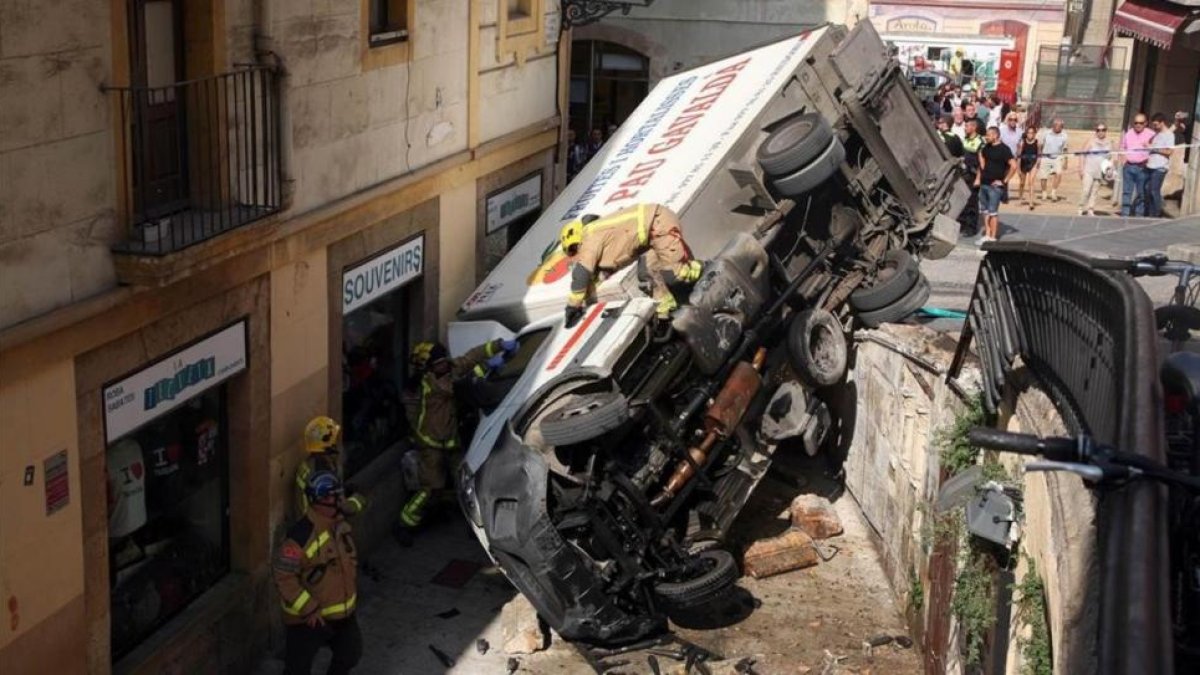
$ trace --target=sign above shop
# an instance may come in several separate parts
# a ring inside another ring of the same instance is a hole
[[[487,198],[486,203],[486,233],[490,234],[518,219],[541,208],[542,174],[539,172]]]
[[[887,18],[885,26],[885,30],[889,32],[934,32],[938,31],[938,26],[936,21],[928,18],[916,16],[900,16],[902,17]]]
[[[389,250],[364,263],[344,272],[342,281],[343,315],[353,311],[392,291],[397,289],[420,277],[423,272],[424,250],[424,236],[423,234],[395,248]]]
[[[147,423],[169,412],[183,403],[244,370],[247,363],[246,344],[247,334],[246,321],[242,320],[103,389],[103,398],[107,444],[111,443]]]

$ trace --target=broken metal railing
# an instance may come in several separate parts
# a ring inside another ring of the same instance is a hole
[[[1019,360],[1044,389],[1061,414],[1070,434],[1087,433],[1102,443],[1164,462],[1161,392],[1158,382],[1158,342],[1151,303],[1142,288],[1127,274],[1094,269],[1088,257],[1043,243],[1018,241],[988,244],[979,270],[967,320],[948,377],[957,377],[974,340],[983,376],[983,399],[989,413],[998,411]],[[1165,491],[1149,483],[1137,482],[1101,494],[1097,511],[1099,604],[1096,672],[1111,675],[1172,671],[1172,660]]]

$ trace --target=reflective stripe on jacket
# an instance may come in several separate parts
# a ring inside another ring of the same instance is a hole
[[[349,523],[340,517],[331,519],[311,511],[290,527],[273,563],[273,574],[279,594],[285,624],[297,624],[305,622],[315,613],[328,620],[344,619],[353,613],[356,603],[356,580],[357,554]]]
[[[414,440],[420,445],[431,448],[442,449],[456,448],[459,444],[457,411],[454,394],[454,383],[467,377],[483,377],[487,374],[483,364],[502,349],[500,340],[494,340],[474,348],[462,356],[451,359],[451,371],[439,377],[429,370],[423,374],[415,392],[409,391],[404,393],[403,402]]]
[[[327,452],[323,453],[310,453],[297,468],[295,480],[297,510],[300,515],[304,515],[308,513],[310,505],[306,490],[308,477],[313,473],[320,470],[331,471],[342,480],[342,473],[340,461],[337,453]],[[359,493],[348,494],[342,504],[342,508],[346,515],[354,516],[360,513],[365,509],[368,502],[365,496]]]

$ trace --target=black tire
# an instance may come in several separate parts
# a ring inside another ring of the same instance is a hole
[[[829,386],[840,381],[845,374],[848,356],[846,340],[842,325],[830,312],[820,309],[808,309],[797,313],[789,326],[787,337],[788,356],[793,369],[802,382],[811,387]]]
[[[552,412],[540,422],[540,428],[544,440],[547,444],[556,446],[573,444],[590,440],[621,427],[630,419],[628,402],[624,396],[618,393],[602,393],[583,396]]]
[[[834,138],[821,154],[816,159],[789,175],[775,178],[771,181],[773,188],[783,197],[794,198],[805,195],[821,186],[836,174],[845,158],[845,151],[840,141]]]
[[[677,582],[660,582],[654,585],[654,592],[673,608],[684,608],[698,606],[719,597],[736,582],[739,573],[734,557],[727,551],[720,549],[709,549],[701,552],[696,556],[707,566],[707,571],[693,579]]]
[[[812,162],[823,153],[834,136],[832,128],[820,113],[807,113],[792,118],[773,131],[758,147],[757,158],[765,173],[771,176],[777,176],[789,174]]]
[[[877,274],[875,284],[869,287],[861,287],[852,292],[849,299],[851,307],[857,312],[866,312],[880,309],[895,302],[905,295],[917,282],[919,271],[916,263],[906,251],[894,250],[887,253]]]
[[[901,321],[922,308],[930,296],[931,290],[929,282],[923,275],[919,274],[916,284],[902,297],[892,304],[877,310],[866,312],[862,312],[857,315],[859,320],[865,327],[874,328],[885,323],[892,323]]]

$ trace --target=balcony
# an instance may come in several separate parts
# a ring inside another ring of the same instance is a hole
[[[158,87],[112,87],[107,90],[118,98],[124,151],[118,162],[124,178],[123,213],[127,214],[127,238],[113,247],[114,253],[138,256],[162,256],[179,251],[275,213],[281,209],[279,74],[269,67],[250,67],[209,77]]]

